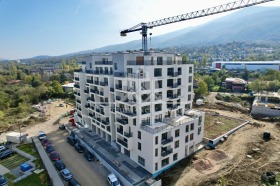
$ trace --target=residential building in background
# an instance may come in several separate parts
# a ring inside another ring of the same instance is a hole
[[[247,81],[244,80],[240,78],[234,78],[230,77],[232,78],[226,78],[224,82],[222,82],[222,86],[226,88],[227,89],[229,89],[234,92],[241,92],[245,91],[247,85]]]
[[[75,117],[75,123],[82,128],[90,128],[91,130],[132,160],[136,162],[154,176],[169,168],[182,159],[197,151],[200,146],[203,139],[204,123],[204,112],[198,111],[192,109],[193,93],[193,77],[194,67],[190,64],[183,64],[181,55],[161,52],[152,52],[145,56],[143,52],[133,52],[120,52],[111,54],[95,55],[90,56],[82,65],[82,71],[74,73],[74,93],[76,97],[77,109]]]
[[[217,69],[236,70],[245,70],[245,69],[249,71],[257,71],[264,72],[269,69],[280,70],[280,61],[215,61],[217,62],[212,62],[212,69]]]

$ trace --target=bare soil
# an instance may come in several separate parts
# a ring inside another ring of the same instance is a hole
[[[200,110],[215,112],[223,115],[248,120],[251,122],[228,137],[227,141],[218,145],[217,150],[213,151],[209,150],[203,150],[197,153],[195,157],[190,157],[182,161],[164,173],[161,177],[163,185],[192,186],[222,185],[235,186],[257,186],[262,184],[260,178],[262,173],[270,171],[275,172],[280,172],[280,124],[275,122],[265,122],[252,119],[250,115],[241,113],[240,111],[229,108],[230,109],[225,108],[219,109],[219,106],[215,105],[215,101],[212,94],[210,104],[197,108]],[[272,138],[268,141],[263,141],[263,132],[270,132]]]

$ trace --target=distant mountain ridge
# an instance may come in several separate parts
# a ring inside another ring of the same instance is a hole
[[[202,25],[196,27],[188,28],[152,38],[152,48],[158,48],[182,46],[193,46],[215,44],[221,44],[234,41],[243,42],[268,41],[280,41],[280,7],[260,7],[256,6],[243,9],[231,14]],[[141,49],[141,40],[135,40],[127,43],[107,46],[93,50],[93,52],[111,52],[123,50]]]

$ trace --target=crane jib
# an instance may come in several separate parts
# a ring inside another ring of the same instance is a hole
[[[184,14],[166,18],[146,23],[141,23],[129,29],[126,29],[120,32],[121,37],[122,36],[126,36],[126,32],[127,33],[138,31],[141,31],[142,37],[142,49],[146,52],[148,52],[147,45],[147,34],[148,28],[151,28],[159,26],[165,25],[182,21],[194,19],[198,18],[212,15],[226,12],[239,9],[248,7],[272,1],[275,1],[273,0],[238,0],[240,1],[236,1],[209,8]]]

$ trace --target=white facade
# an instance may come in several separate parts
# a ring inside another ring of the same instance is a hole
[[[191,110],[193,97],[193,65],[187,64],[182,64],[182,57],[174,54],[158,53],[152,53],[145,55],[141,52],[127,52],[107,55],[90,56],[83,65],[83,72],[75,72],[74,76],[75,84],[75,93],[77,101],[77,113],[75,120],[81,127],[87,127],[113,145],[117,145],[121,152],[129,157],[155,176],[178,161],[195,152],[199,143],[202,142],[204,127],[204,112]]]
[[[244,70],[246,69],[250,71],[259,71],[264,72],[269,69],[280,70],[280,61],[217,61],[212,63],[212,69],[217,69],[236,70]]]

